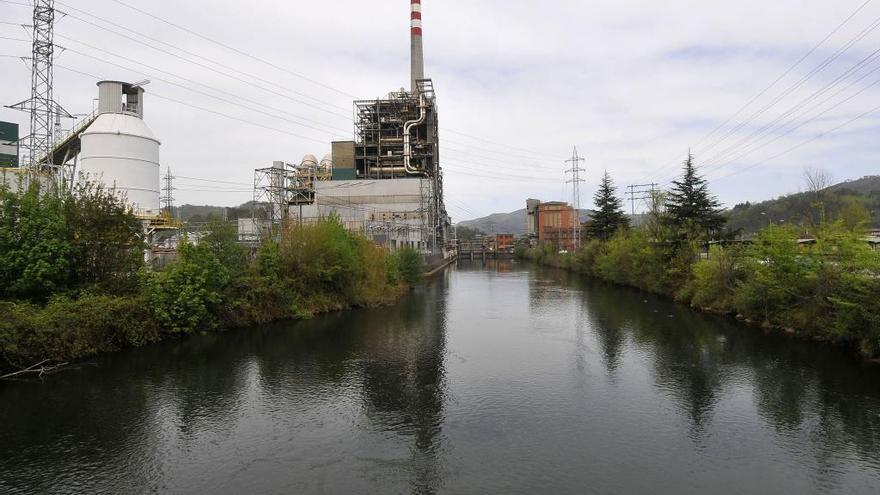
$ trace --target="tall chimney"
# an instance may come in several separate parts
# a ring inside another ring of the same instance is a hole
[[[416,93],[417,87],[416,80],[424,78],[424,61],[423,56],[421,0],[411,0],[411,91]]]

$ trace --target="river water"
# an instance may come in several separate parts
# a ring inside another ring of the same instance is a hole
[[[0,382],[0,493],[498,493],[699,494],[880,493],[880,369],[864,367],[840,349],[770,335],[633,291],[589,282],[561,272],[505,262],[462,262],[393,307],[339,313],[305,321],[196,337],[102,357],[41,382]]]

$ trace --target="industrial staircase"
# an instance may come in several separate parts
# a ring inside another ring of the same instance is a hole
[[[66,163],[76,155],[80,151],[81,147],[80,135],[86,129],[95,121],[99,114],[97,109],[75,123],[72,129],[61,135],[55,142],[49,154],[39,157],[37,163],[51,163],[55,165],[62,165]]]

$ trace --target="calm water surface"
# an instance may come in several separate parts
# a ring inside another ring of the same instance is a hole
[[[96,359],[93,364],[37,382],[0,382],[0,493],[518,493],[685,494],[880,493],[880,370],[863,367],[842,352],[807,342],[796,342],[699,314],[639,292],[589,283],[563,273],[503,262],[461,265],[393,307],[337,314],[306,321],[166,343]]]

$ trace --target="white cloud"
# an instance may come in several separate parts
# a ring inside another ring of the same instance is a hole
[[[426,71],[439,91],[442,145],[447,146],[446,192],[450,200],[455,218],[521,208],[526,197],[569,198],[562,181],[563,162],[575,144],[587,158],[587,183],[582,196],[586,205],[603,170],[607,168],[619,185],[663,180],[675,173],[675,165],[699,139],[772,81],[864,1],[695,2],[691,1],[446,1],[424,0]],[[158,79],[197,86],[148,68],[133,73],[69,51],[58,56],[57,64],[99,76],[120,79],[153,78],[147,89],[146,120],[163,142],[162,158],[178,175],[241,182],[241,192],[225,192],[236,187],[179,179],[178,202],[234,205],[249,199],[253,170],[278,159],[294,161],[307,153],[326,154],[333,134],[351,135],[351,97],[270,67],[107,0],[82,0],[68,4],[265,80],[245,84],[101,30],[71,17],[57,22],[58,44],[130,66],[149,65],[251,100],[240,104],[253,108],[256,100],[289,120],[311,119],[322,132],[181,89]],[[126,2],[321,83],[359,97],[374,97],[408,84],[408,4],[404,1],[274,2],[269,0],[189,2]],[[868,118],[758,167],[753,165],[877,105],[880,94],[876,86],[818,120],[718,171],[709,168],[709,178],[718,178],[748,166],[754,167],[712,185],[727,204],[797,191],[803,166],[825,166],[841,179],[876,173],[878,120]],[[697,157],[704,160],[769,122],[880,46],[880,33],[874,31],[840,58],[731,139]],[[871,4],[743,116],[748,116],[880,16],[880,5]],[[93,79],[58,68],[56,72],[56,95],[71,112],[89,111],[96,92]],[[30,73],[20,61],[0,57],[0,91],[6,105],[27,97]],[[158,95],[186,101],[195,105],[311,138],[305,139],[205,113],[154,96]],[[30,22],[28,8],[0,3],[3,22]],[[0,54],[28,54],[29,44],[0,40]],[[880,78],[880,70],[831,101],[828,106]],[[0,36],[29,37],[20,28],[0,24]],[[26,124],[26,115],[2,108],[0,118]],[[77,40],[134,59],[134,64],[82,45]],[[517,176],[515,180],[494,180],[466,174]],[[275,85],[312,96],[322,103],[282,90]],[[226,99],[234,98],[202,87],[202,91]],[[255,86],[266,86],[289,97],[263,91]],[[312,102],[321,110],[290,99]],[[876,60],[864,72],[880,65]]]

